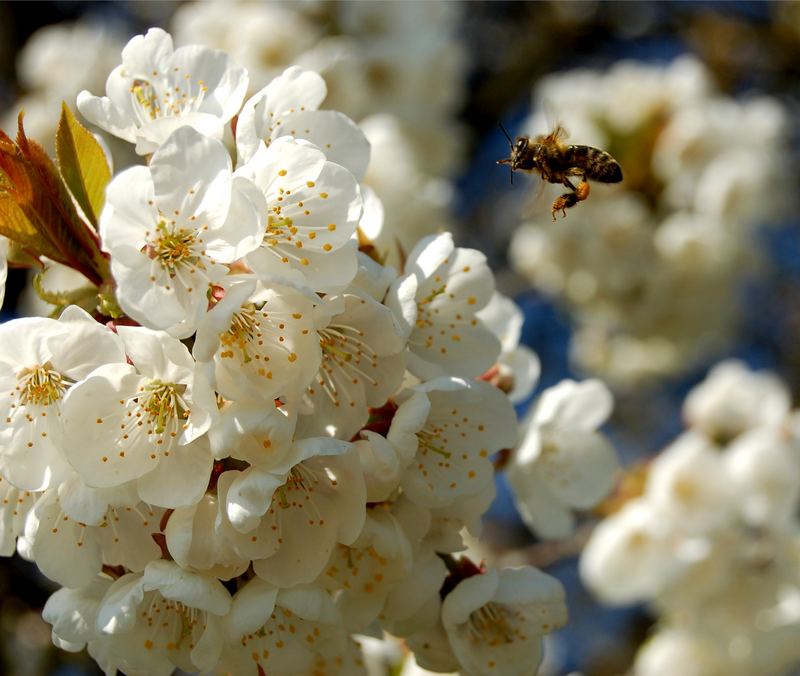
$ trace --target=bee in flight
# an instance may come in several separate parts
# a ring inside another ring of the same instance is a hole
[[[617,183],[623,180],[620,164],[607,152],[587,145],[573,145],[564,143],[567,133],[561,126],[557,125],[550,134],[537,136],[534,140],[527,136],[519,136],[514,143],[504,128],[503,132],[511,145],[511,154],[509,158],[499,160],[497,164],[509,164],[512,171],[538,172],[544,181],[564,185],[569,191],[556,198],[552,205],[552,218],[556,221],[556,212],[561,211],[562,217],[566,216],[566,209],[574,206],[587,198],[590,192],[589,179],[605,183]],[[576,187],[569,177],[580,177],[580,182]]]

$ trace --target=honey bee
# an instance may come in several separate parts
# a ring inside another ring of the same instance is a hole
[[[511,146],[511,154],[509,158],[499,160],[497,164],[509,164],[512,171],[538,172],[544,181],[561,184],[570,190],[554,200],[551,213],[554,221],[559,210],[565,218],[567,209],[586,199],[590,192],[589,179],[605,183],[619,183],[623,178],[620,164],[607,152],[590,146],[566,144],[564,140],[567,136],[566,131],[558,124],[550,134],[537,136],[534,140],[527,136],[520,136],[513,143],[504,128],[503,131]],[[576,187],[569,178],[574,176],[582,179]]]

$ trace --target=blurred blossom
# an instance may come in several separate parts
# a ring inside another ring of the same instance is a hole
[[[452,196],[452,184],[445,179],[425,174],[420,169],[414,157],[412,148],[399,119],[390,115],[372,115],[362,121],[361,126],[371,146],[371,160],[364,183],[373,190],[384,206],[384,217],[380,228],[367,230],[366,234],[375,242],[380,251],[388,251],[392,264],[398,264],[398,241],[404,247],[430,233],[450,228],[454,225],[449,217],[447,208]]]
[[[256,3],[205,2],[182,4],[172,18],[172,31],[177,45],[202,44],[226,51],[234,61],[245,66],[250,74],[252,91],[258,91],[284,70],[286,66],[297,63],[299,57],[316,43],[320,32],[302,13],[298,8],[288,4],[268,3]]]
[[[21,99],[5,113],[0,125],[3,130],[16,130],[16,119],[20,110],[24,110],[27,133],[52,151],[56,127],[63,99],[74,109],[76,95],[83,89],[99,90],[103,88],[109,71],[118,63],[123,42],[121,37],[104,25],[85,21],[48,25],[33,34],[19,54],[17,60],[17,76],[24,93]]]
[[[777,100],[762,96],[736,100],[717,93],[705,67],[693,57],[682,57],[663,67],[623,60],[606,72],[578,70],[544,78],[536,91],[536,101],[552,102],[558,120],[546,120],[540,111],[525,124],[525,133],[542,134],[555,122],[563,123],[570,133],[569,142],[591,145],[609,151],[623,168],[624,180],[618,187],[594,183],[590,198],[553,223],[548,216],[538,216],[518,229],[509,251],[513,263],[538,289],[566,303],[578,322],[571,352],[579,365],[623,386],[641,379],[683,371],[730,342],[740,311],[736,298],[737,286],[756,273],[753,230],[786,213],[793,195],[786,176],[787,114]]]
[[[613,605],[647,601],[659,618],[656,634],[641,647],[635,666],[635,676],[651,676],[667,673],[723,675],[782,674],[791,665],[800,662],[800,632],[798,563],[800,486],[800,411],[789,411],[780,381],[774,376],[750,372],[738,362],[724,362],[687,396],[686,411],[690,428],[661,453],[651,465],[643,496],[633,499],[598,526],[582,554],[581,570],[584,580],[600,599]],[[758,412],[745,411],[749,390],[760,393]],[[714,417],[724,424],[714,429],[707,424]],[[736,415],[738,424],[729,424]]]

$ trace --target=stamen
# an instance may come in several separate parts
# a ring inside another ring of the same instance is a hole
[[[24,369],[17,374],[17,384],[16,389],[19,393],[20,403],[24,405],[36,405],[47,406],[60,400],[64,392],[72,382],[67,379],[55,370],[50,362]]]

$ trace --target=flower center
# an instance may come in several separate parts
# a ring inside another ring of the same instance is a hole
[[[301,464],[294,466],[290,471],[284,485],[287,491],[301,491],[305,493],[313,493],[320,480],[313,471]]]
[[[142,116],[152,121],[162,117],[171,116],[178,116],[188,111],[198,110],[203,101],[208,89],[203,81],[193,82],[189,74],[185,74],[183,78],[175,77],[167,81],[159,81],[161,95],[158,87],[148,80],[138,78],[133,80],[130,88],[130,92],[139,112],[140,122]]]
[[[61,399],[64,392],[70,383],[61,374],[54,370],[50,362],[24,369],[17,374],[17,390],[19,394],[20,402],[24,405],[38,405],[47,406]]]
[[[424,428],[416,433],[419,443],[419,452],[423,455],[427,455],[428,451],[438,454],[446,458],[450,458],[451,452],[446,450],[442,444],[441,432],[437,431],[433,431],[428,428]]]
[[[233,347],[241,351],[243,363],[251,362],[252,358],[249,352],[249,346],[256,338],[261,336],[254,305],[241,307],[239,312],[233,314],[228,331],[220,336],[220,343],[228,349],[222,351],[221,357],[233,357]]]
[[[148,115],[151,120],[156,120],[160,115],[161,109],[158,97],[154,89],[149,81],[137,79],[133,81],[130,91],[141,108]]]
[[[364,369],[368,367],[377,368],[377,355],[370,345],[363,340],[364,332],[354,327],[340,324],[329,326],[318,331],[319,341],[322,354],[322,362],[317,377],[318,384],[331,400],[338,405],[340,395],[344,394],[352,401],[348,388],[367,385],[377,385],[377,380]]]
[[[446,293],[446,284],[440,286],[435,288],[426,296],[419,300],[417,304],[418,314],[416,322],[417,329],[423,329],[432,327],[435,323],[434,315],[438,313],[438,309],[429,307],[438,297]],[[426,346],[429,348],[433,337],[428,337]]]
[[[178,650],[186,640],[189,650],[194,648],[194,641],[193,637],[196,631],[202,633],[206,625],[206,614],[196,608],[185,605],[181,602],[164,598],[157,590],[153,595],[149,606],[140,614],[149,631],[145,634],[149,637],[144,640],[144,649],[151,650],[158,644],[162,644],[168,650]]]
[[[513,621],[514,616],[507,607],[495,603],[489,602],[471,613],[469,617],[469,628],[473,641],[484,643],[493,646],[510,643],[525,638],[520,632],[518,628]]]
[[[309,259],[299,253],[303,248],[303,243],[298,236],[298,228],[293,225],[293,220],[289,217],[281,215],[281,205],[272,207],[272,213],[268,213],[268,223],[263,242],[267,249],[280,258],[282,262],[287,263],[291,260],[301,265],[306,266],[310,264]],[[285,191],[280,187],[279,191],[282,195]]]
[[[157,259],[162,266],[168,271],[171,276],[176,274],[178,268],[186,266],[194,268],[198,267],[202,268],[201,256],[197,249],[201,243],[196,230],[184,229],[171,230],[166,221],[160,220],[157,226],[159,236],[149,248],[152,257]]]
[[[153,427],[153,431],[157,434],[163,434],[168,427],[173,428],[189,417],[188,405],[181,397],[187,386],[170,383],[166,384],[159,381],[153,381],[144,389],[147,393],[142,408],[144,412],[148,417],[148,421]]]

